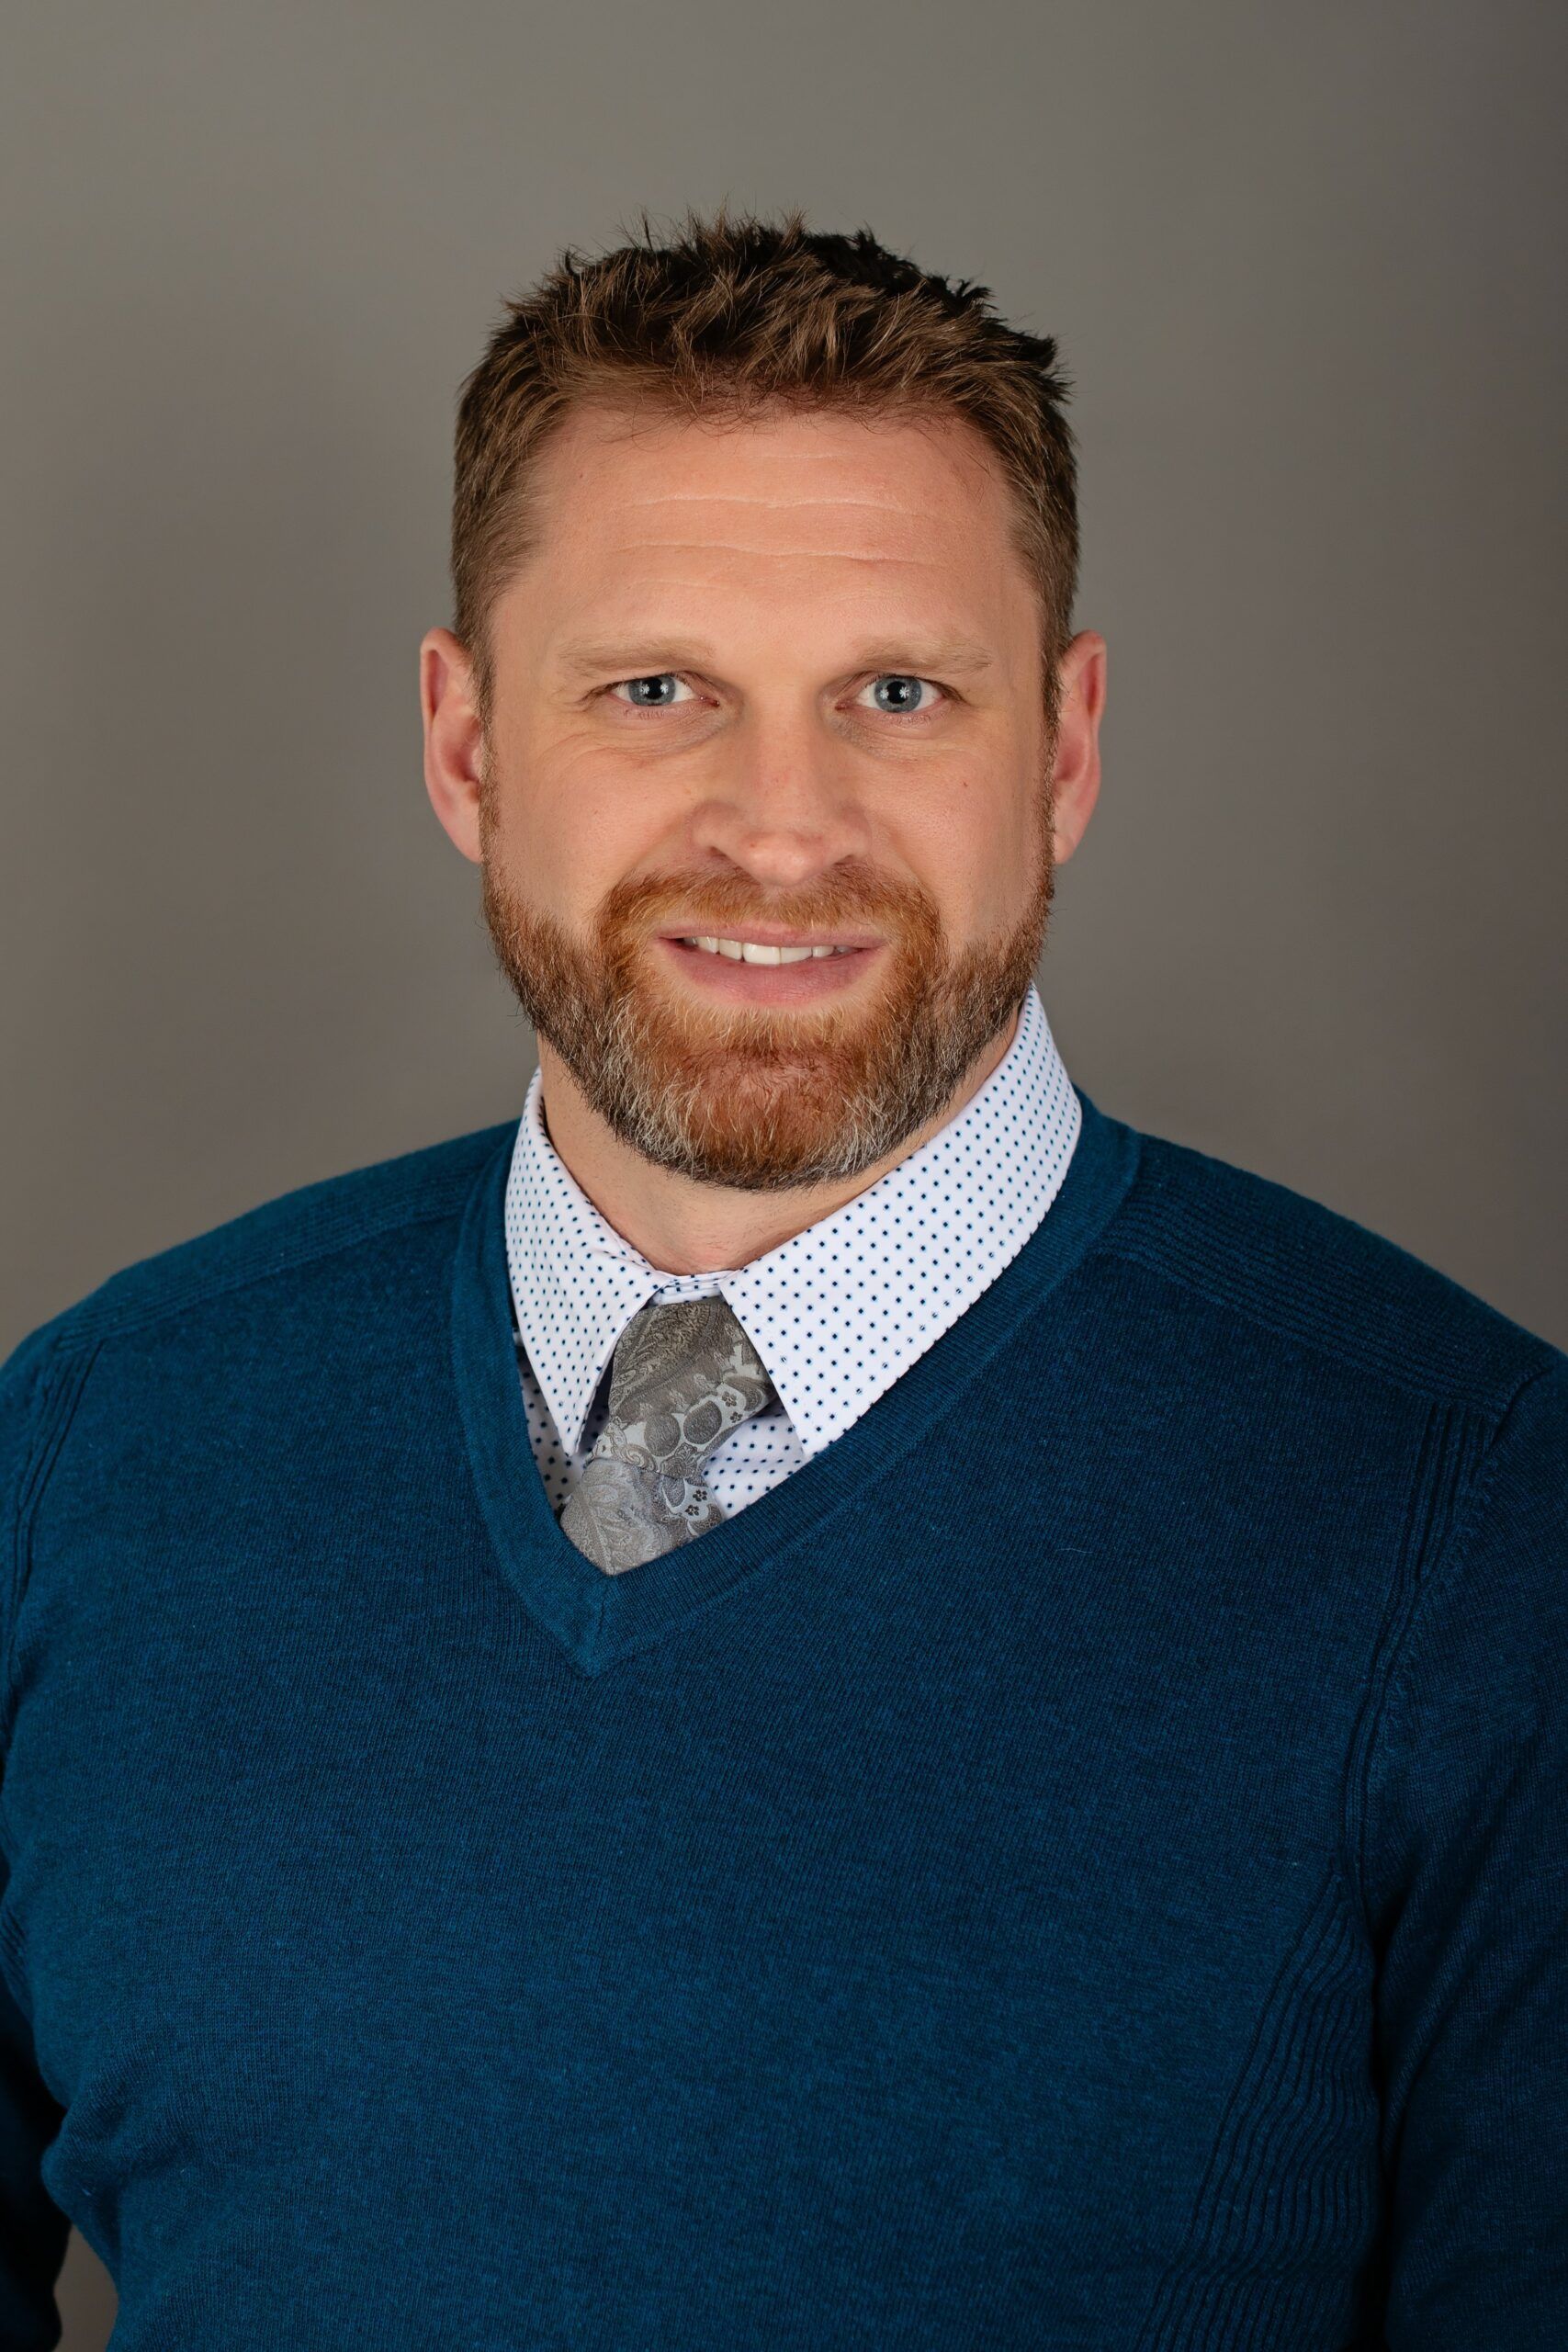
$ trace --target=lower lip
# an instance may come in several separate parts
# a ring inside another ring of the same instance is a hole
[[[829,957],[812,957],[781,965],[755,964],[686,945],[680,940],[662,936],[657,945],[693,984],[713,997],[734,1002],[773,1006],[813,1003],[833,998],[851,987],[882,951],[880,946],[859,948]]]

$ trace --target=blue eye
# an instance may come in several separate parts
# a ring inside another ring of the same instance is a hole
[[[860,691],[874,693],[878,709],[885,715],[913,720],[930,718],[948,697],[947,690],[932,681],[910,673],[886,673],[871,682]],[[616,681],[604,690],[631,708],[645,711],[671,708],[699,698],[677,673],[657,673]]]
[[[658,708],[671,707],[675,698],[670,689],[682,688],[689,696],[691,691],[674,673],[661,673],[617,682],[608,691],[617,695],[623,686],[631,690],[629,697],[632,707],[639,708]]]
[[[868,690],[876,695],[878,707],[888,715],[919,717],[930,716],[930,707],[916,707],[916,695],[924,692],[928,698],[943,692],[934,682],[906,673],[885,673],[869,684]]]

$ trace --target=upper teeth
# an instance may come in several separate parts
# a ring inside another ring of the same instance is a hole
[[[832,945],[803,946],[771,946],[749,941],[708,936],[685,939],[682,944],[738,960],[757,964],[779,965],[814,957],[820,958],[854,951],[847,947]]]

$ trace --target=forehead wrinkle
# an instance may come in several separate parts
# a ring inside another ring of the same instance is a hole
[[[897,565],[913,568],[938,568],[928,559],[820,548],[785,549],[750,544],[708,540],[653,540],[615,543],[611,551],[623,554],[637,551],[723,551],[773,558],[798,558],[802,560],[831,560],[888,566]]]
[[[863,507],[873,511],[902,513],[915,511],[913,507],[896,500],[875,500],[855,497],[773,498],[739,493],[699,492],[637,494],[627,503],[643,506],[668,503],[739,503],[774,508],[811,506],[842,507],[849,506]]]

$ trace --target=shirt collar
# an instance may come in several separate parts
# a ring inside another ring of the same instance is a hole
[[[606,1365],[626,1321],[646,1303],[724,1295],[764,1363],[807,1460],[833,1441],[975,1302],[1037,1227],[1062,1184],[1082,1125],[1082,1107],[1060,1058],[1036,987],[1030,983],[1011,1045],[994,1072],[956,1115],[863,1193],[743,1268],[678,1276],[656,1268],[613,1228],[571,1177],[547,1137],[539,1070],[534,1072],[513,1149],[504,1207],[506,1250],[519,1338],[564,1446],[574,1454]]]

